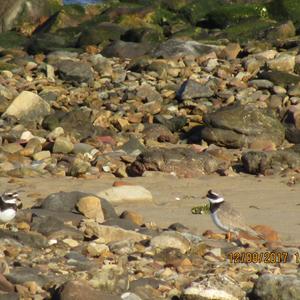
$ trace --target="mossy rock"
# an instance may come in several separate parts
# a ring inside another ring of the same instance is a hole
[[[66,30],[61,30],[60,32],[54,33],[43,33],[35,35],[34,35],[30,41],[28,48],[28,52],[32,54],[41,53],[47,53],[58,50],[67,49],[71,50],[72,49],[76,48],[78,37],[79,36],[74,35],[74,33],[71,29],[70,31]]]
[[[122,40],[128,42],[134,42],[138,43],[143,42],[141,43],[147,42],[156,43],[162,41],[164,38],[162,30],[155,30],[151,28],[134,28],[127,30],[121,37]]]
[[[281,21],[285,21],[288,19],[292,20],[297,26],[300,26],[300,1],[296,0],[273,0],[269,5],[269,10],[271,15],[276,19]]]
[[[155,14],[153,14],[153,22],[161,26],[166,24],[171,25],[184,22],[183,21],[183,20],[181,17],[181,16],[174,12],[168,10],[162,7],[160,7],[155,10]]]
[[[2,26],[2,30],[6,31],[12,28],[16,28],[30,33],[40,24],[41,20],[51,16],[56,13],[62,8],[63,2],[62,0],[49,0],[45,1],[37,0],[29,0],[25,1],[5,1],[8,3],[7,6],[4,0],[4,4],[0,0],[0,6],[3,7],[3,12],[0,18],[0,22]],[[33,27],[33,29],[30,28]]]
[[[224,35],[224,37],[228,38],[231,41],[236,41],[242,43],[246,42],[253,39],[261,39],[265,37],[265,32],[270,28],[275,25],[276,25],[275,21],[263,20],[257,20],[254,22],[250,20],[245,21],[235,25],[230,26],[223,31]]]
[[[266,6],[261,4],[229,4],[227,5],[223,5],[216,9],[212,11],[208,14],[208,23],[210,23],[212,27],[225,28],[229,25],[239,24],[241,22],[249,20],[253,20],[255,22],[260,19],[266,19],[268,16],[268,11]]]
[[[221,1],[219,0],[209,0],[211,1],[203,0],[195,0],[180,9],[179,14],[183,16],[186,20],[190,22],[191,24],[196,25],[203,21],[207,15],[209,13],[214,10],[215,10],[215,8],[221,5]]]
[[[87,45],[97,45],[102,44],[108,41],[112,41],[119,40],[122,34],[125,32],[126,28],[123,28],[117,24],[105,22],[103,22],[96,26],[92,26],[88,28],[84,29],[79,39],[77,44],[79,47],[83,47]]]
[[[148,11],[149,6],[146,6],[134,3],[116,3],[118,4],[113,4],[98,15],[88,22],[87,23],[88,26],[92,24],[98,24],[102,22],[118,22],[119,19],[123,16],[129,15],[138,14],[142,15],[144,11]]]
[[[172,35],[172,39],[173,38],[192,39],[197,41],[205,39],[205,40],[210,39],[210,37],[208,32],[206,29],[199,27],[190,26],[176,32]]]
[[[2,61],[0,61],[0,71],[6,70],[11,71],[17,68],[18,66],[14,64],[9,63]]]
[[[5,48],[21,48],[25,47],[28,41],[28,38],[16,32],[12,31],[8,31],[0,34],[0,47]]]
[[[177,12],[182,8],[186,6],[192,2],[192,0],[161,0],[161,3],[166,9]]]

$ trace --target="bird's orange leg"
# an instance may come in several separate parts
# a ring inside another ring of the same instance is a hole
[[[231,242],[231,236],[232,238],[231,233],[229,230],[226,235],[226,240],[227,242]]]

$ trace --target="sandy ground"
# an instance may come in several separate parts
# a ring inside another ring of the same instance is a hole
[[[125,181],[142,185],[151,191],[154,199],[153,203],[122,204],[115,208],[119,213],[125,210],[133,210],[141,213],[146,221],[155,221],[159,226],[166,227],[173,223],[178,222],[192,229],[196,233],[202,233],[208,229],[219,231],[212,222],[209,215],[195,215],[191,214],[191,208],[198,205],[206,204],[207,200],[203,197],[209,188],[223,194],[228,201],[245,216],[247,223],[251,225],[266,224],[278,231],[283,241],[296,244],[300,243],[300,185],[295,185],[290,187],[286,184],[288,179],[280,177],[256,177],[248,175],[240,175],[233,177],[222,177],[215,175],[192,179],[179,179],[166,175],[157,175],[152,177],[126,178]],[[77,190],[95,193],[111,186],[115,179],[111,178],[91,179],[80,179],[68,177],[52,177],[50,178],[34,178],[18,179],[0,178],[0,192],[11,190],[19,190],[25,206],[32,206],[37,200],[55,192]]]

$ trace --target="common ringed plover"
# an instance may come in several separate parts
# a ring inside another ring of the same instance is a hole
[[[22,203],[18,196],[18,192],[11,193],[13,192],[5,192],[7,193],[3,193],[0,197],[0,223],[7,223],[14,219],[16,215],[17,209],[21,208],[22,207]]]
[[[206,196],[210,203],[210,211],[212,219],[215,225],[225,232],[233,233],[237,234],[242,231],[251,235],[257,237],[260,235],[248,226],[239,212],[232,208],[230,204],[223,199],[225,198],[211,190],[209,190]]]

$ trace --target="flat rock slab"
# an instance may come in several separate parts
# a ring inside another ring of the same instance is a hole
[[[136,242],[147,239],[149,237],[146,235],[144,235],[134,231],[128,230],[124,230],[124,229],[113,226],[111,226],[101,225],[96,222],[92,220],[85,220],[81,225],[81,226],[80,230],[84,232],[85,236],[90,237],[95,236],[100,238],[104,240],[104,243],[108,243],[117,241],[128,240],[136,241]]]
[[[113,187],[103,191],[97,193],[97,197],[98,196],[105,199],[111,203],[114,204],[133,202],[152,202],[153,198],[151,192],[142,186],[136,185],[125,185],[123,186]]]

